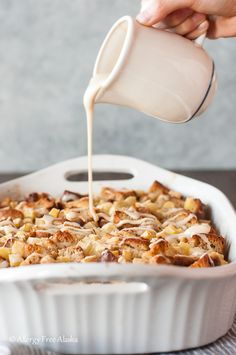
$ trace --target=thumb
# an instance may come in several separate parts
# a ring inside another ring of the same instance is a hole
[[[142,0],[140,13],[138,14],[136,18],[138,22],[147,26],[151,26],[161,21],[167,16],[171,13],[179,9],[186,8],[190,7],[192,5],[192,1],[190,0]]]

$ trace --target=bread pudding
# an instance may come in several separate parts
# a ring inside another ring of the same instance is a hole
[[[208,208],[199,199],[183,196],[178,192],[172,191],[156,180],[147,192],[134,190],[118,190],[108,187],[102,188],[100,194],[94,198],[95,210],[98,218],[95,222],[89,212],[89,201],[87,195],[82,195],[76,192],[65,191],[60,198],[54,198],[46,193],[32,193],[23,200],[14,200],[10,198],[4,198],[0,203],[0,267],[4,268],[35,264],[66,262],[104,262],[176,265],[194,268],[211,267],[223,265],[227,263],[225,256],[225,240],[217,231],[209,218]]]

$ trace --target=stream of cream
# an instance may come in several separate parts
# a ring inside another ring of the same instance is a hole
[[[93,131],[94,109],[96,96],[101,88],[103,83],[107,76],[103,75],[98,75],[92,78],[85,92],[83,101],[86,113],[87,123],[87,142],[88,164],[88,187],[89,193],[89,209],[90,213],[95,221],[97,221],[98,217],[95,211],[93,200],[93,180],[92,159],[92,155],[93,147],[92,143],[93,137]]]

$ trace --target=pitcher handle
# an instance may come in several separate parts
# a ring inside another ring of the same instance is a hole
[[[206,33],[203,34],[199,36],[199,37],[194,40],[194,43],[202,47],[206,38]]]

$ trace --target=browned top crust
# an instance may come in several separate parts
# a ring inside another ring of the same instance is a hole
[[[17,201],[8,197],[0,201],[0,267],[63,262],[107,262],[175,265],[194,268],[219,266],[228,263],[224,257],[225,249],[225,240],[217,231],[208,219],[207,208],[199,199],[191,197],[184,197],[179,193],[171,190],[159,182],[155,180],[148,191],[118,190],[105,186],[94,200],[95,210],[98,217],[98,222],[93,221],[88,209],[89,205],[88,196],[77,192],[65,191],[60,198],[56,199],[46,193],[32,193],[23,200]]]

